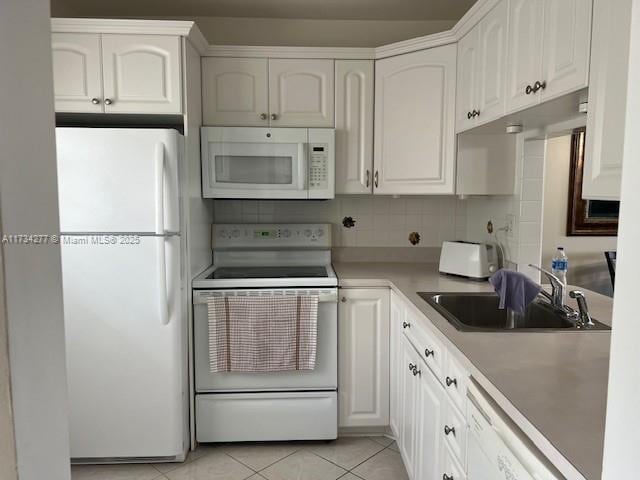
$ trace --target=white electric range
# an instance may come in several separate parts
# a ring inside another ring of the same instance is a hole
[[[214,264],[193,281],[196,412],[196,437],[199,442],[211,442],[333,439],[337,437],[337,347],[338,337],[337,310],[337,279],[331,264],[331,229],[329,224],[254,224],[250,225],[213,225]],[[207,300],[213,296],[246,296],[318,295],[318,326],[316,366],[314,370],[267,373],[211,372],[209,368],[209,346]]]

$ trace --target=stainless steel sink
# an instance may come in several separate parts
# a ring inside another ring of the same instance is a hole
[[[499,299],[497,295],[492,293],[439,293],[417,292],[421,297],[441,314],[457,329],[461,331],[491,332],[506,331],[577,331],[610,330],[608,326],[594,319],[594,327],[587,329],[579,329],[571,319],[545,302],[537,300],[530,304],[524,313],[520,315],[506,309],[499,309]]]

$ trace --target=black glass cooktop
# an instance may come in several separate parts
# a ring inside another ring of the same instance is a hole
[[[276,267],[224,267],[218,268],[206,278],[211,279],[240,279],[263,278],[309,278],[328,277],[326,267],[318,266],[278,266]]]

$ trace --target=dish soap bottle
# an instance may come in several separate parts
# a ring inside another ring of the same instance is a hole
[[[564,250],[564,247],[558,247],[556,252],[552,260],[552,273],[555,275],[561,280],[565,287],[565,298],[562,299],[563,303],[566,303],[567,271],[568,273],[568,258]]]

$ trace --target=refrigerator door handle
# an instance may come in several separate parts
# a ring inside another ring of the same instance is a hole
[[[161,141],[156,144],[155,156],[156,160],[156,230],[156,235],[164,235],[164,181],[165,171],[164,153],[164,145]]]
[[[160,319],[162,325],[168,325],[170,321],[167,288],[167,277],[166,254],[166,245],[167,237],[158,237],[159,244],[158,261],[158,275],[159,309]]]

